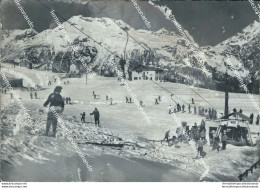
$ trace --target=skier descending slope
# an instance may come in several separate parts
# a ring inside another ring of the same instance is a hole
[[[47,107],[49,104],[49,108],[50,107],[54,106],[54,108],[57,114],[61,114],[64,110],[64,102],[61,95],[60,95],[62,88],[61,86],[57,86],[54,90],[54,93],[50,94],[47,100],[44,104],[44,107]],[[54,113],[50,110],[48,113],[46,128],[46,136],[48,136],[50,126],[52,125],[53,129],[53,137],[56,137],[57,119]]]

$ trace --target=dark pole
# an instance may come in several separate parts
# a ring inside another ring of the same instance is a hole
[[[225,105],[224,114],[225,116],[228,115],[228,97],[229,99],[228,90],[228,82],[227,75],[228,77],[227,70],[227,66],[226,64],[226,68],[225,81]]]

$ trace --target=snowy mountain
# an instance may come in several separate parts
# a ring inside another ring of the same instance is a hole
[[[74,46],[78,47],[78,52],[93,71],[105,76],[115,76],[114,68],[106,62],[115,54],[119,57],[126,57],[126,69],[130,69],[139,64],[143,64],[162,68],[166,70],[166,78],[171,81],[181,82],[193,84],[197,83],[205,87],[215,87],[215,81],[205,75],[202,71],[199,64],[183,38],[177,33],[163,29],[154,32],[145,30],[136,30],[129,25],[120,20],[113,20],[109,18],[94,18],[78,16],[74,16],[68,21],[74,24],[71,26],[67,21],[62,24],[68,34],[70,40]],[[73,52],[71,43],[67,40],[60,27],[46,30],[40,33],[38,33],[31,29],[27,30],[4,31],[4,40],[0,43],[2,62],[12,62],[28,60],[33,63],[33,67],[43,70],[52,65],[53,72],[68,72],[69,68],[72,63],[76,64],[83,73],[85,70],[81,63]],[[214,47],[207,47],[199,48],[199,45],[195,43],[192,37],[185,31],[186,35],[199,50],[199,56],[204,62],[207,69],[213,73],[214,78],[219,82],[223,82],[223,74],[226,70],[225,62],[225,58],[228,57],[244,78],[249,74],[250,68],[246,62],[248,60],[254,61],[252,67],[257,67],[259,62],[259,38],[260,34],[259,29],[259,22],[256,22],[246,28],[239,34],[229,39]],[[73,26],[77,27],[79,30],[75,29]],[[119,62],[118,57],[115,61]],[[228,73],[233,76],[231,72]],[[92,39],[96,40],[95,43]]]

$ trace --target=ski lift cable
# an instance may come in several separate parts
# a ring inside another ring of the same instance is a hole
[[[171,94],[171,99],[177,104],[175,105],[179,104],[174,100],[173,99],[172,97],[174,94],[164,87],[157,83],[152,80],[151,81],[159,86],[169,93]],[[176,95],[175,96],[178,98]]]
[[[186,84],[184,84],[188,87],[195,93],[200,97],[211,106],[217,111],[217,109],[204,98],[192,88],[190,87]]]

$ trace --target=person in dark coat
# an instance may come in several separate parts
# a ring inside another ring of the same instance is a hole
[[[126,97],[126,103],[128,103],[128,97]]]
[[[35,99],[37,99],[37,92],[34,93]]]
[[[165,136],[163,140],[164,141],[166,139],[168,143],[169,139],[170,135],[169,136],[170,130],[168,130],[165,134]]]
[[[33,95],[31,91],[30,94],[31,99],[33,99]]]
[[[191,109],[190,103],[188,107],[189,113],[191,113],[190,109]]]
[[[192,97],[192,104],[194,104],[194,99]]]
[[[12,92],[10,93],[11,99],[13,99],[13,93]]]
[[[66,104],[68,104],[69,100],[68,96],[67,98],[66,96]]]
[[[194,108],[194,114],[197,114],[197,110],[195,105]]]
[[[226,148],[227,140],[227,136],[225,131],[224,134],[222,137],[222,150],[225,150]]]
[[[99,123],[100,114],[97,108],[95,108],[95,110],[91,113],[90,114],[90,115],[94,115],[95,123],[96,127],[98,125],[100,128]]]
[[[213,142],[212,151],[216,149],[217,149],[218,153],[219,151],[219,147],[220,149],[219,142],[219,137],[215,134],[213,138]]]
[[[254,113],[253,115],[253,112],[250,116],[250,122],[248,123],[253,124]]]
[[[183,113],[185,110],[185,105],[183,103],[182,108]]]
[[[243,112],[241,108],[239,112],[240,113],[242,113]]]
[[[86,115],[84,111],[81,115],[80,113],[81,117],[81,122],[84,123],[85,123],[85,115]]]
[[[64,110],[64,102],[62,96],[60,95],[62,88],[61,86],[57,86],[52,94],[50,94],[47,100],[44,104],[44,107],[47,107],[49,104],[49,107],[53,107],[55,110],[57,114],[61,114]],[[56,137],[57,122],[57,118],[54,113],[50,110],[48,113],[46,128],[46,136],[48,136],[50,126],[52,125],[53,129],[53,137]]]
[[[256,125],[259,125],[259,115],[258,113],[256,120]]]

